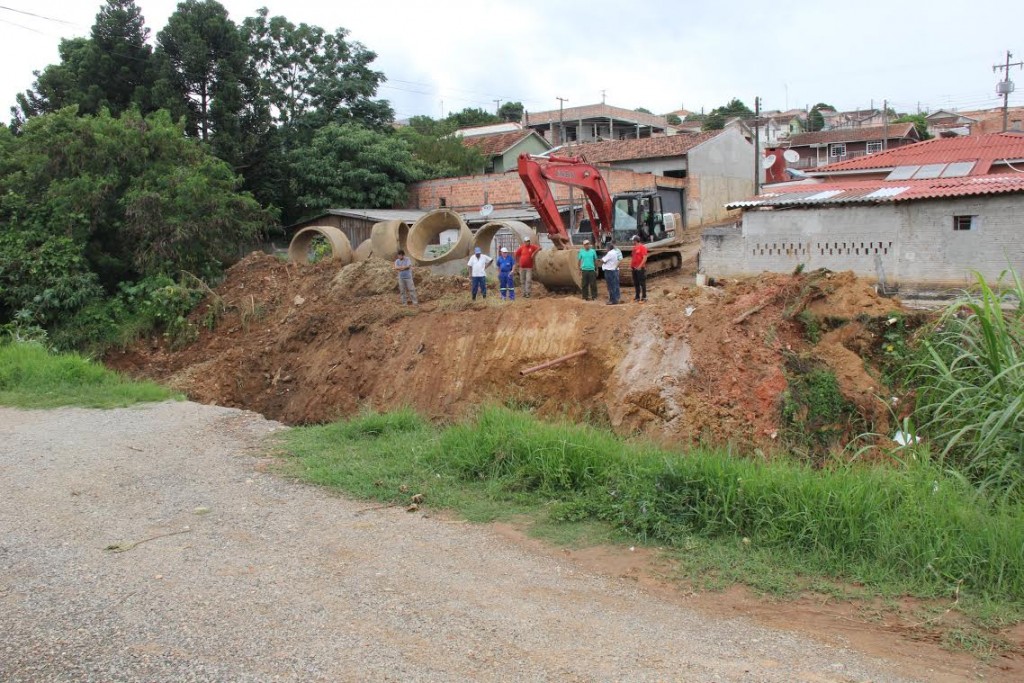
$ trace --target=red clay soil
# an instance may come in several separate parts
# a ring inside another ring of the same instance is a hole
[[[653,279],[648,304],[635,304],[626,290],[624,306],[609,306],[567,295],[544,294],[506,304],[494,296],[472,303],[465,278],[431,276],[424,268],[415,272],[421,306],[401,306],[391,265],[373,259],[339,269],[334,264],[292,265],[256,252],[230,269],[224,282],[192,316],[199,333],[197,341],[175,352],[158,340],[107,357],[112,367],[168,382],[198,401],[249,409],[290,424],[330,421],[370,407],[382,410],[408,405],[435,419],[455,419],[490,401],[533,407],[538,414],[610,424],[619,434],[643,434],[664,443],[725,442],[772,447],[780,433],[780,400],[786,388],[785,360],[788,354],[812,354],[837,372],[843,394],[861,408],[868,423],[886,419],[877,395],[888,395],[859,354],[878,345],[865,325],[843,324],[815,347],[809,342],[799,315],[802,310],[835,326],[846,320],[878,318],[900,308],[897,301],[878,297],[871,286],[847,273],[771,274],[718,287],[697,287],[683,276]],[[518,371],[582,349],[586,356],[524,377]]]

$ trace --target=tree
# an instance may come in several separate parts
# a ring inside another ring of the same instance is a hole
[[[650,114],[648,115],[653,115],[652,111],[646,108],[642,107],[637,107],[634,111],[639,113]]]
[[[109,292],[120,283],[159,273],[177,274],[182,269],[201,275],[217,274],[222,263],[232,260],[239,246],[251,242],[269,222],[269,217],[248,194],[239,191],[240,180],[229,167],[196,141],[184,137],[182,125],[173,123],[166,112],[156,112],[144,118],[133,109],[116,118],[104,111],[97,117],[79,117],[74,107],[28,120],[20,137],[9,144],[0,171],[0,224],[14,227],[35,245],[75,245],[79,257]]]
[[[702,126],[702,130],[706,131],[719,130],[723,129],[726,121],[726,117],[721,112],[716,109],[709,113],[704,119]]]
[[[682,119],[678,115],[674,114],[669,114],[664,118],[666,118],[666,122],[670,125],[676,126],[682,124]]]
[[[455,125],[455,129],[464,128],[501,122],[499,117],[482,109],[467,107],[460,111],[451,113],[445,120]]]
[[[747,107],[739,98],[734,98],[726,104],[711,110],[705,119],[702,128],[704,130],[721,130],[730,119],[738,117],[742,119],[748,119],[754,117],[754,112]]]
[[[32,116],[54,112],[67,106],[76,105],[80,115],[92,115],[105,108],[116,116],[134,105],[148,110],[149,89],[152,83],[151,63],[152,49],[147,43],[149,32],[142,15],[134,0],[108,0],[98,13],[89,38],[62,40],[59,47],[60,62],[35,73],[36,80],[32,88],[16,97],[17,105],[12,112],[19,125]]]
[[[498,112],[498,116],[502,121],[513,122],[522,122],[525,111],[524,105],[520,102],[506,102],[499,107]]]
[[[908,114],[904,113],[894,120],[893,123],[913,123],[921,141],[927,140],[933,137],[928,131],[928,123],[924,114]]]
[[[313,129],[329,123],[356,122],[367,127],[381,129],[390,123],[393,113],[388,103],[372,99],[385,78],[383,73],[369,68],[377,56],[359,43],[347,41],[348,32],[342,27],[331,33],[320,27],[302,23],[297,26],[281,16],[270,17],[266,8],[261,8],[255,17],[246,18],[242,23],[241,30],[261,82],[261,88],[270,103],[276,121],[281,124],[294,124],[306,117],[314,118]]]
[[[823,130],[825,123],[824,118],[817,106],[816,108],[811,109],[807,118],[807,132],[815,132]]]
[[[442,137],[421,133],[410,125],[397,131],[396,136],[407,143],[413,155],[421,165],[421,172],[423,179],[450,177],[479,173],[484,169],[485,159],[479,151],[462,144],[461,138],[449,135]]]
[[[294,152],[293,165],[301,193],[297,202],[307,215],[332,207],[375,208],[389,208],[402,203],[406,197],[406,185],[422,178],[420,166],[414,158],[408,144],[397,136],[374,131],[352,123],[328,125],[316,132],[310,145]]]

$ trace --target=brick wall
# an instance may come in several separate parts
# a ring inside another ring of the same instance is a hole
[[[529,203],[526,189],[516,172],[499,174],[481,175],[439,179],[411,184],[408,188],[408,200],[405,208],[425,210],[440,208],[443,200],[446,207],[457,211],[476,210],[486,202],[497,208],[528,207]],[[684,188],[687,184],[685,179],[665,178],[618,169],[602,168],[601,172],[612,194],[630,190],[653,189],[657,186]],[[568,204],[569,186],[552,184],[551,188],[558,204]],[[580,202],[580,195],[577,189],[575,198]]]

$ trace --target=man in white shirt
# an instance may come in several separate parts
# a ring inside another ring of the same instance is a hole
[[[605,255],[601,258],[603,273],[608,290],[609,299],[606,305],[613,305],[621,303],[620,279],[618,267],[620,261],[624,258],[620,250],[609,240],[605,243],[608,250]]]
[[[470,271],[472,286],[472,301],[476,299],[478,290],[484,299],[487,296],[486,285],[486,268],[493,260],[490,256],[483,254],[481,248],[476,247],[467,264]]]

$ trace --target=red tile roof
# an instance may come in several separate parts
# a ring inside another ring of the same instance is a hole
[[[879,141],[886,138],[886,126],[840,128],[823,131],[795,134],[789,140],[792,147],[819,144],[869,141]],[[913,123],[893,123],[888,126],[888,140],[908,138],[918,139],[916,130]]]
[[[1024,173],[921,180],[895,181],[866,180],[846,182],[832,182],[776,188],[751,199],[728,204],[728,208],[749,208],[765,206],[811,206],[900,202],[916,200],[1016,193],[1024,193]]]
[[[710,131],[694,134],[680,134],[669,136],[586,143],[573,148],[572,153],[581,155],[592,163],[603,163],[619,161],[682,156],[698,145],[719,135],[724,131]]]
[[[815,175],[854,171],[883,170],[904,166],[971,161],[977,162],[971,172],[972,176],[987,174],[993,162],[1004,159],[1015,160],[1024,159],[1024,134],[1006,133],[995,133],[986,135],[937,138],[825,166],[810,172]]]
[[[528,129],[493,134],[469,136],[461,139],[462,144],[466,147],[477,149],[480,153],[486,157],[501,155],[526,138],[537,133]]]

